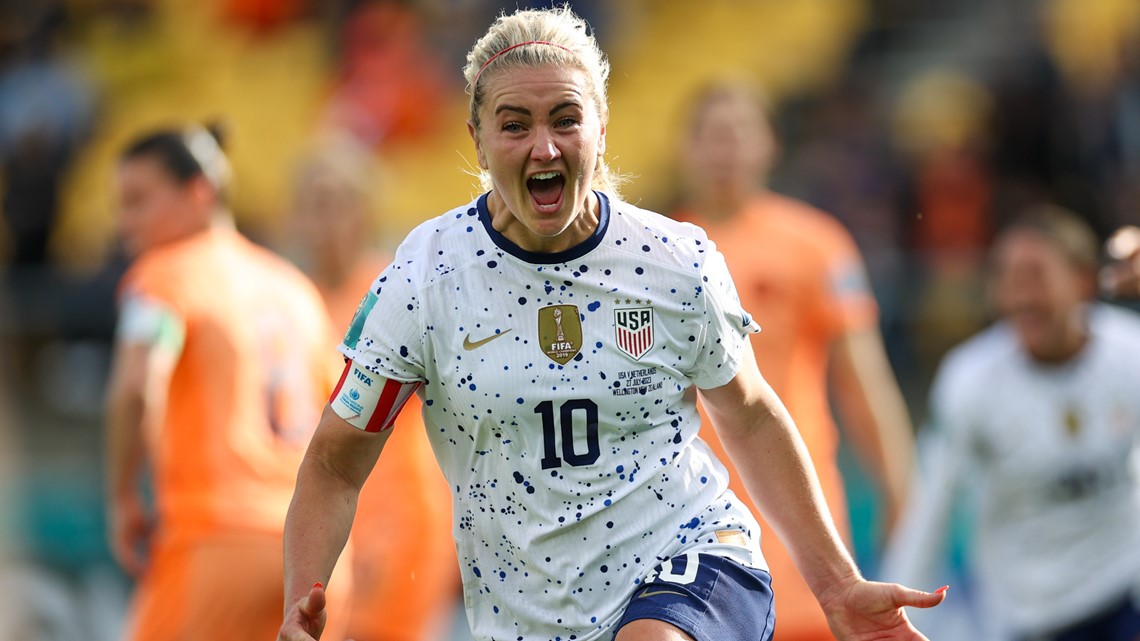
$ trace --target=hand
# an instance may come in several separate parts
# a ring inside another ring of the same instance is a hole
[[[947,588],[943,587],[934,592],[924,592],[907,588],[898,584],[871,582],[855,577],[820,600],[833,632],[840,641],[886,640],[911,641],[930,641],[913,627],[902,610],[903,606],[926,608],[937,606],[944,600]]]
[[[300,599],[288,611],[278,634],[277,641],[319,641],[327,620],[325,591],[321,584],[317,583],[313,587],[308,595]]]
[[[116,561],[129,576],[137,578],[145,569],[152,528],[141,499],[136,496],[114,498],[110,507],[109,540],[111,551]]]

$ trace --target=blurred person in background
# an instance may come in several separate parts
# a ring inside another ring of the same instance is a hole
[[[1099,245],[1088,223],[1069,211],[1041,205],[1025,212],[999,234],[991,251],[992,297],[1001,320],[951,351],[942,362],[932,389],[930,431],[923,434],[923,473],[885,558],[883,576],[925,582],[944,559],[944,538],[960,485],[976,490],[977,499],[972,567],[979,581],[985,622],[999,638],[1023,641],[1134,641],[1140,637],[1140,483],[1135,466],[1140,450],[1140,314],[1095,302]]]
[[[23,21],[10,14],[0,18],[12,18],[12,31],[0,26],[0,186],[0,206],[13,247],[11,260],[14,265],[27,268],[41,267],[49,262],[49,245],[57,220],[63,183],[72,159],[88,136],[96,108],[93,83],[82,66],[76,63],[82,56],[67,57],[60,44],[64,24],[64,11],[61,2],[44,2],[22,9]],[[11,57],[4,55],[4,42],[14,31],[16,35]]]
[[[1140,228],[1129,225],[1116,230],[1106,243],[1105,248],[1111,262],[1102,269],[1100,278],[1102,291],[1108,296],[1126,299],[1140,298]]]
[[[763,331],[750,336],[758,364],[767,381],[786,404],[806,444],[833,517],[850,546],[849,517],[837,456],[839,437],[828,400],[829,385],[839,403],[846,435],[880,491],[883,522],[887,530],[894,522],[906,496],[912,458],[913,434],[907,410],[887,358],[878,327],[877,309],[855,242],[835,218],[806,204],[772,192],[764,186],[778,149],[760,91],[741,79],[710,83],[693,97],[682,155],[686,192],[676,218],[703,226],[726,259],[744,307],[752,311]],[[785,641],[832,639],[824,613],[794,565],[783,541],[769,535],[762,543],[781,597],[777,599],[776,638]],[[730,469],[732,489],[743,495],[742,479],[730,463],[717,433],[705,422],[700,434]]]
[[[339,30],[340,66],[335,87],[325,107],[323,118],[328,125],[351,131],[356,138],[372,147],[380,147],[401,141],[415,141],[429,134],[440,120],[447,88],[443,64],[437,49],[426,40],[421,14],[425,10],[415,4],[385,0],[352,3]]]
[[[127,639],[272,639],[280,620],[283,524],[299,464],[321,408],[336,378],[327,350],[333,334],[317,290],[295,267],[239,235],[223,200],[230,169],[217,134],[194,125],[183,130],[162,130],[139,137],[126,147],[118,167],[119,227],[125,247],[136,258],[120,283],[120,310],[106,410],[106,466],[109,536],[114,558],[138,583],[130,608]],[[334,612],[348,596],[348,581],[341,581],[329,592]],[[328,639],[341,639],[345,615],[334,614]],[[151,478],[155,509],[149,510],[141,483],[144,473]]]
[[[351,535],[354,590],[347,636],[357,641],[422,641],[440,638],[451,618],[459,587],[454,543],[450,530],[450,495],[426,437],[418,398],[411,398],[384,449],[390,453],[381,459],[362,488]],[[323,144],[303,159],[297,176],[292,215],[292,248],[298,261],[316,284],[337,330],[348,328],[361,297],[391,258],[374,248],[378,230],[371,215],[377,191],[373,159],[349,139]],[[328,342],[330,351],[336,346],[335,339]],[[398,495],[389,489],[400,486]]]
[[[901,165],[907,169],[903,194],[899,207],[906,224],[913,282],[906,311],[914,323],[912,344],[920,372],[931,373],[945,352],[984,326],[988,319],[978,301],[984,297],[985,248],[992,237],[997,187],[989,148],[994,107],[991,92],[971,74],[956,69],[933,66],[912,75],[900,86],[890,114],[891,137]]]

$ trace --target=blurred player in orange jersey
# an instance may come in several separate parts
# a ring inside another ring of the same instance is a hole
[[[327,354],[332,332],[316,289],[294,266],[238,235],[222,199],[229,169],[216,133],[195,126],[184,131],[161,131],[141,137],[127,147],[118,166],[119,222],[123,242],[135,259],[120,285],[120,317],[107,404],[106,466],[111,548],[116,559],[139,582],[130,609],[127,639],[142,641],[173,639],[249,640],[273,638],[281,618],[283,525],[298,467],[318,414],[336,379]],[[342,639],[351,579],[342,572],[330,585],[330,640]],[[150,469],[155,499],[154,515],[147,512],[139,485],[144,468]]]
[[[355,641],[422,641],[439,638],[448,623],[460,588],[454,543],[450,530],[450,495],[425,434],[418,398],[411,398],[385,448],[391,450],[373,470],[360,495],[352,532],[354,589],[348,634]],[[336,328],[347,329],[363,293],[390,260],[370,247],[376,233],[369,216],[376,180],[366,153],[347,140],[327,144],[301,162],[293,211],[295,255],[317,285]]]
[[[763,331],[750,337],[761,372],[788,408],[808,448],[835,522],[850,544],[849,521],[843,483],[837,463],[838,434],[828,401],[828,370],[847,434],[862,463],[879,486],[887,528],[895,522],[906,494],[912,459],[913,432],[902,396],[888,362],[877,325],[878,313],[854,240],[836,219],[804,203],[770,192],[763,184],[778,149],[759,92],[745,83],[723,82],[708,86],[694,97],[683,158],[688,193],[677,218],[701,225],[722,252],[735,279],[742,304],[754,314]],[[782,542],[770,535],[762,543],[778,594],[775,638],[781,641],[832,639],[824,614],[797,571]],[[727,465],[729,461],[716,434],[705,420],[700,433]],[[733,490],[743,495],[742,481],[730,464]]]

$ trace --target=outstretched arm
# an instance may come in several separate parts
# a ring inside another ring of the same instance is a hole
[[[740,371],[726,386],[701,391],[707,411],[752,498],[782,540],[787,541],[792,558],[826,613],[833,632],[842,641],[873,638],[912,641],[926,640],[908,621],[901,607],[932,607],[942,602],[945,591],[926,593],[893,584],[870,582],[863,579],[844,545],[827,510],[820,486],[804,445],[785,408],[757,369],[749,345]]]

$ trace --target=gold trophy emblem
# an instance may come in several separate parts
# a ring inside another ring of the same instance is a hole
[[[575,305],[555,305],[538,309],[538,319],[539,341],[543,351],[551,360],[563,366],[580,352],[583,341],[583,334],[580,313]]]

